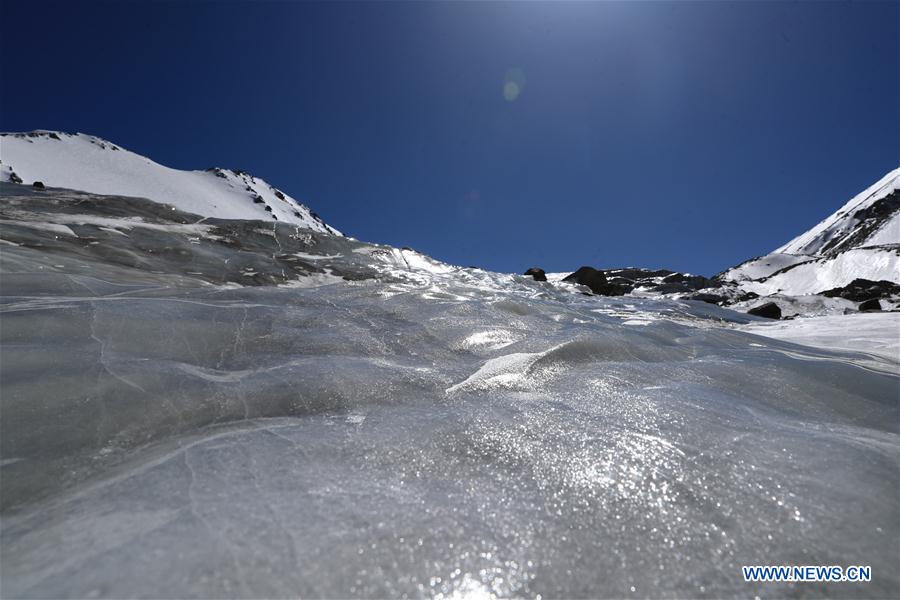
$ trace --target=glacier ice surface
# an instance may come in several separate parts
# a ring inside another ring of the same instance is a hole
[[[202,222],[135,201],[121,209],[105,198],[49,191],[2,199],[0,374],[2,383],[0,596],[7,597],[375,597],[550,596],[554,597],[897,596],[899,465],[897,363],[887,358],[799,345],[736,330],[755,318],[700,303],[627,297],[601,298],[529,278],[442,266],[419,254],[266,223]],[[872,565],[873,581],[867,584],[747,584],[739,567],[758,564]],[[142,213],[150,228],[123,221],[117,211]],[[51,226],[66,223],[76,237]]]

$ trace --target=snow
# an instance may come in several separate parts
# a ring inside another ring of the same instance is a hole
[[[142,197],[174,206],[183,211],[207,217],[273,221],[273,214],[278,220],[317,231],[339,233],[314,217],[308,208],[259,179],[248,174],[228,170],[206,171],[183,171],[166,167],[102,139],[84,134],[68,134],[57,132],[44,132],[37,134],[3,134],[0,138],[0,159],[4,167],[0,172],[6,182],[12,170],[22,179],[24,184],[40,181],[49,186],[87,191],[100,194]],[[253,202],[258,195],[264,203]]]
[[[756,334],[787,341],[832,350],[846,350],[864,353],[886,359],[893,364],[894,372],[900,373],[900,313],[864,313],[810,317],[784,321],[757,322],[740,326],[742,330]]]
[[[850,200],[836,212],[809,230],[774,251],[775,253],[816,255],[831,240],[845,234],[855,226],[857,221],[852,217],[857,211],[870,205],[877,200],[900,188],[900,167],[887,174],[874,184]],[[858,245],[893,244],[900,244],[900,213],[893,216],[890,222],[866,242]]]
[[[859,211],[865,209],[900,188],[900,169],[896,169],[846,203],[842,208],[811,229],[770,254],[747,261],[722,273],[721,280],[736,283],[741,293],[752,292],[777,302],[785,315],[803,314],[812,315],[833,312],[842,312],[849,308],[837,301],[813,297],[812,295],[849,284],[855,279],[900,281],[900,213],[895,213],[865,235],[860,234],[862,221],[855,216]],[[733,305],[737,309],[745,309],[761,302],[754,300]]]
[[[753,280],[768,277],[774,273],[791,266],[812,260],[810,256],[777,253],[773,253],[758,258],[752,259],[728,270],[722,275],[722,279],[728,281],[739,282],[747,280]]]
[[[799,296],[813,294],[847,285],[855,279],[860,278],[876,281],[900,281],[900,263],[897,250],[883,250],[866,248],[849,250],[832,257],[818,259],[800,264],[783,272],[774,275],[763,281],[742,281],[742,289],[754,292],[762,296],[778,293],[785,295]]]
[[[868,239],[866,243],[873,246],[878,245],[887,245],[900,243],[900,213],[898,213],[886,221],[884,225],[880,228]]]

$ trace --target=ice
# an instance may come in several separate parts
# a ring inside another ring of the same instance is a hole
[[[453,267],[407,252],[280,225],[204,220],[204,232],[176,227],[194,223],[191,216],[143,201],[2,187],[0,270],[2,277],[0,373],[2,384],[0,597],[383,597],[524,596],[563,597],[888,596],[898,595],[900,450],[897,363],[884,355],[791,343],[738,330],[759,320],[707,304],[651,298],[603,298],[524,277]],[[873,581],[867,584],[746,584],[740,566],[759,564],[872,565]],[[115,219],[130,212],[159,227],[135,227],[124,237],[87,218],[77,225],[71,214]],[[69,223],[77,238],[24,222]]]

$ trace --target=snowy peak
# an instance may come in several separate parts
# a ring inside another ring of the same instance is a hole
[[[742,292],[763,296],[794,297],[811,296],[845,287],[860,279],[872,282],[900,282],[900,168],[892,171],[849,201],[836,212],[811,229],[769,254],[749,260],[718,275],[716,279],[736,286]]]
[[[774,253],[828,256],[833,256],[841,252],[862,247],[900,244],[900,167],[887,174],[880,180],[847,202],[843,207],[811,229],[774,251]]]
[[[183,211],[207,217],[230,219],[281,221],[316,231],[340,235],[309,208],[263,180],[240,170],[213,168],[202,171],[184,171],[167,167],[96,136],[48,131],[36,131],[27,133],[0,133],[0,181],[29,184],[39,181],[48,186],[74,189],[98,194],[140,197],[171,205]]]

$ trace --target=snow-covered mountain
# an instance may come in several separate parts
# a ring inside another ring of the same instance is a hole
[[[166,167],[113,143],[90,135],[45,131],[26,133],[0,133],[0,181],[30,184],[37,181],[49,186],[80,190],[98,194],[140,197],[171,205],[183,211],[207,217],[254,220],[282,221],[316,231],[341,235],[307,207],[265,181],[240,170],[213,168],[202,171],[184,171]]]
[[[717,278],[722,282],[735,284],[743,293],[751,292],[763,296],[777,295],[794,297],[813,295],[849,285],[856,279],[900,283],[900,167],[890,172],[874,184],[853,198],[837,211],[815,226],[769,254],[749,260],[720,274]]]
[[[801,255],[833,256],[849,249],[884,245],[900,244],[900,167],[887,174],[877,182],[850,200],[836,212],[812,228],[774,251],[775,253]]]

